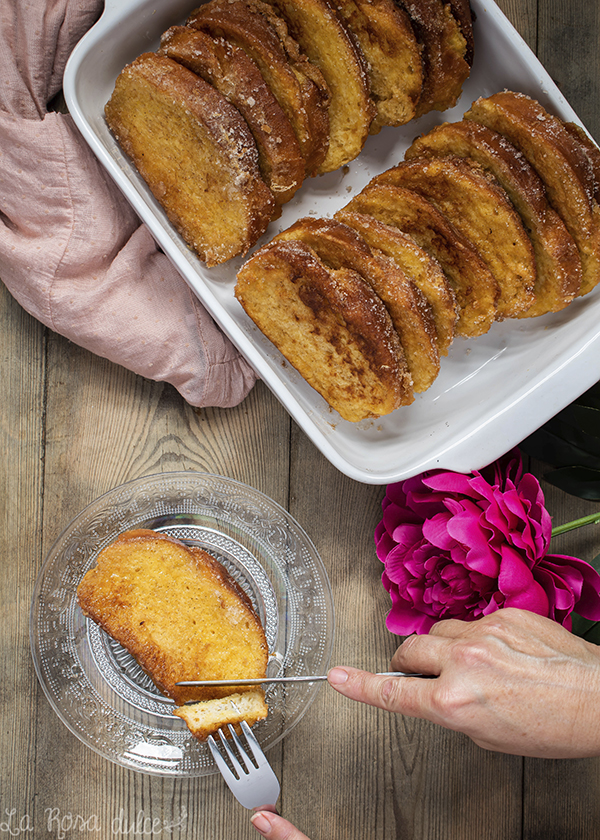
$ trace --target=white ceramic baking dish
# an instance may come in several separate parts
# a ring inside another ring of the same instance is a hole
[[[502,455],[600,379],[600,293],[599,289],[557,314],[496,324],[485,337],[455,341],[434,385],[411,404],[383,418],[353,424],[341,419],[302,379],[252,323],[233,296],[236,275],[241,259],[208,270],[185,245],[107,129],[102,111],[122,67],[141,53],[157,47],[161,33],[172,24],[183,22],[195,4],[189,0],[108,0],[103,16],[76,47],[65,71],[64,90],[69,110],[87,142],[200,300],[313,442],[336,467],[351,478],[371,484],[389,483],[437,466],[466,472],[483,466]],[[508,88],[529,94],[562,118],[580,122],[543,67],[494,3],[474,0],[476,56],[473,69],[457,107],[447,112],[430,114],[400,129],[387,129],[369,139],[359,158],[343,170],[307,181],[264,236],[262,243],[303,215],[331,216],[378,173],[400,161],[414,136],[442,121],[459,119],[475,98]]]

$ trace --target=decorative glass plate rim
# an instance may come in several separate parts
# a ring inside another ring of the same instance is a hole
[[[88,747],[116,764],[153,775],[191,777],[217,773],[206,745],[200,744],[168,709],[169,702],[134,685],[132,694],[119,675],[114,679],[99,670],[93,645],[109,637],[84,618],[76,602],[76,586],[101,549],[121,532],[151,523],[159,530],[192,529],[192,537],[226,565],[252,598],[265,627],[270,646],[269,675],[323,673],[329,665],[334,635],[334,607],[328,575],[314,544],[294,517],[273,499],[244,483],[216,474],[191,471],[156,473],[125,482],[100,495],[75,516],[54,542],[37,576],[30,611],[30,644],[36,674],[48,701],[63,724]],[[272,748],[297,725],[315,698],[321,684],[313,683],[290,688],[270,687],[265,690],[270,711],[267,720],[255,725],[255,733],[265,750]],[[113,652],[105,644],[99,662],[110,659]],[[157,492],[167,495],[167,508],[152,495]],[[273,619],[273,604],[278,615]]]

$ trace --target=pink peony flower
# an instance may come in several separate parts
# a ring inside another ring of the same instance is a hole
[[[385,624],[394,634],[426,633],[438,620],[450,618],[474,620],[501,608],[518,607],[549,617],[571,630],[572,611],[592,620],[600,620],[600,576],[591,565],[575,557],[548,554],[551,536],[551,518],[544,506],[543,492],[536,477],[524,472],[519,452],[515,450],[482,471],[467,475],[441,470],[435,470],[388,486],[382,505],[383,517],[375,531],[376,553],[385,566],[381,581],[391,597],[392,607]]]

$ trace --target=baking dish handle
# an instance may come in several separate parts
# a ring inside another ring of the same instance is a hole
[[[127,0],[105,0],[104,9],[101,17],[105,20],[112,18],[116,12],[123,10],[124,5],[127,6]]]

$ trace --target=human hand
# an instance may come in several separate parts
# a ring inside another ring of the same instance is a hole
[[[554,758],[567,758],[600,755],[600,648],[573,635],[554,621],[523,610],[502,609],[474,622],[448,620],[437,623],[427,635],[412,635],[398,649],[392,659],[392,669],[438,675],[437,679],[428,680],[380,677],[347,667],[331,669],[329,683],[345,696],[391,711],[428,720],[453,730],[464,732],[483,748],[520,755]]]
[[[288,821],[274,812],[265,809],[261,809],[255,812],[251,818],[252,823],[259,833],[270,840],[310,840],[306,836],[297,829]]]

